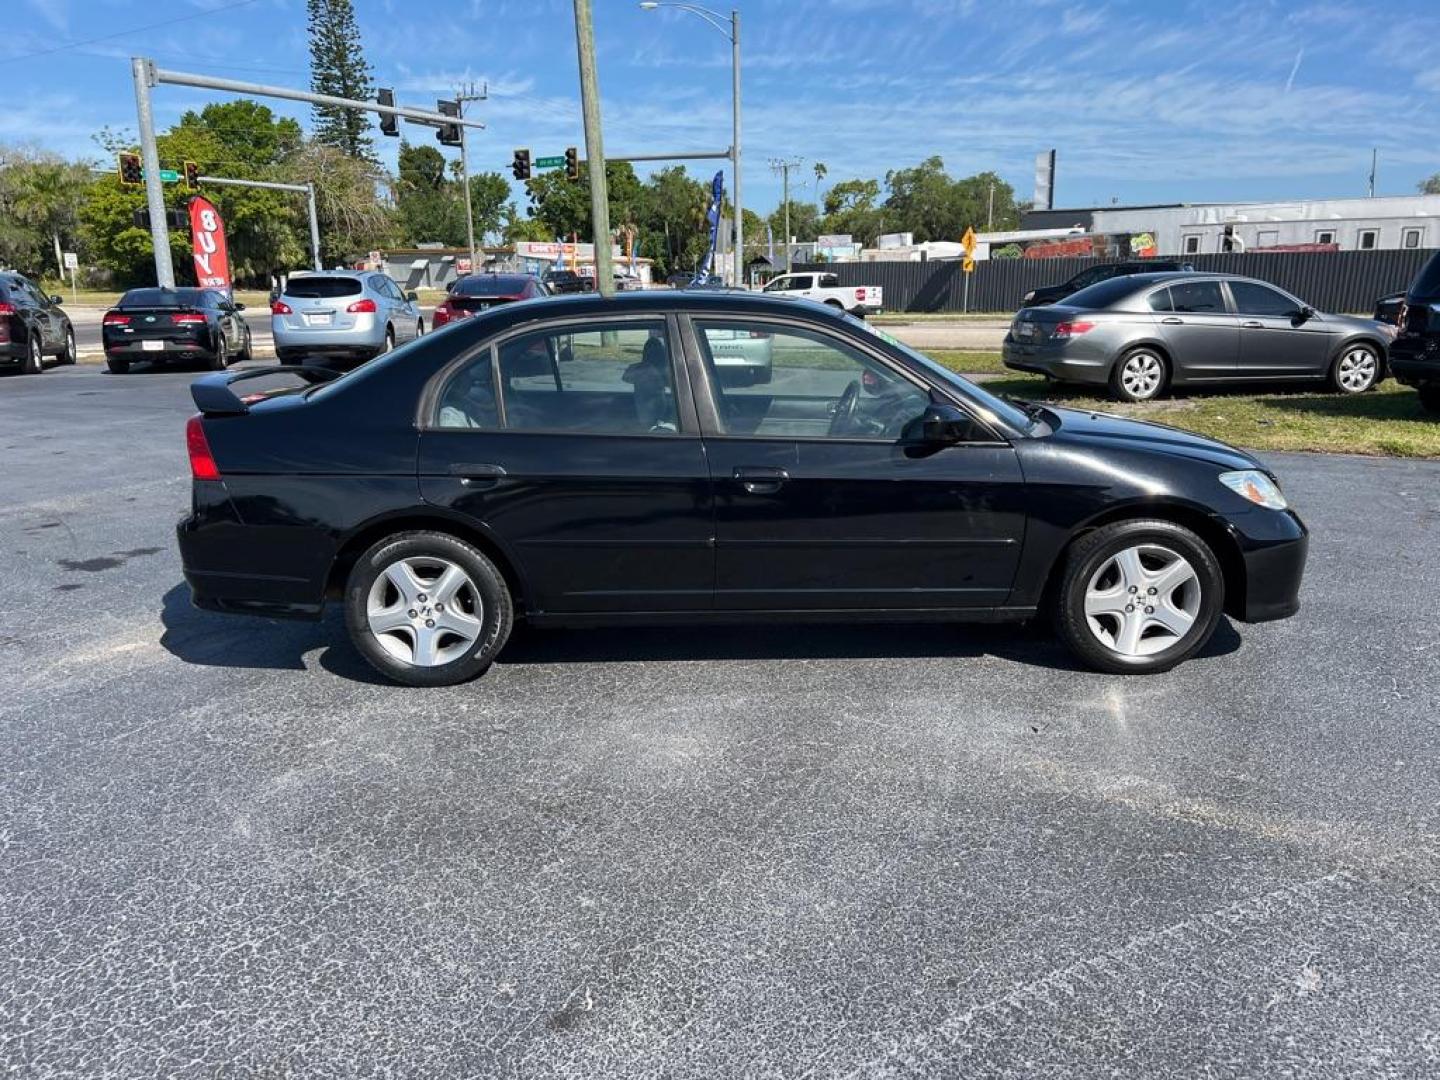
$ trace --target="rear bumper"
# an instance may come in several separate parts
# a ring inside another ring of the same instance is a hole
[[[309,530],[285,529],[289,535],[281,542],[273,530],[244,525],[222,481],[194,481],[193,511],[175,526],[184,578],[190,587],[194,605],[205,610],[283,618],[317,619],[323,612],[328,552],[322,552]],[[276,572],[281,566],[290,573]]]
[[[1396,338],[1389,346],[1387,365],[1390,373],[1402,384],[1416,386],[1440,384],[1440,336]]]
[[[275,348],[319,353],[373,356],[382,349],[385,341],[386,323],[374,314],[354,315],[355,325],[344,328],[321,326],[317,327],[295,326],[289,323],[298,316],[272,316],[272,337]]]
[[[1308,531],[1294,511],[1260,511],[1269,518],[1255,517],[1252,521],[1263,522],[1263,526],[1237,538],[1240,542],[1245,573],[1244,605],[1230,613],[1245,622],[1273,621],[1295,615],[1300,608],[1299,595],[1308,553]]]
[[[1102,385],[1109,381],[1112,359],[1105,355],[1089,356],[1081,354],[1072,342],[1029,344],[1019,342],[1007,335],[1002,351],[1002,360],[1005,366],[1013,370],[1046,375],[1067,382]]]
[[[115,343],[105,342],[104,352],[107,357],[137,361],[146,360],[156,361],[175,360],[213,359],[217,353],[209,343],[164,341],[164,349],[145,349],[142,340]]]

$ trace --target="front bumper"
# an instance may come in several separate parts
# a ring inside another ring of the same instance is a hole
[[[1245,622],[1273,621],[1294,615],[1300,609],[1299,595],[1308,553],[1308,531],[1299,517],[1292,511],[1260,510],[1247,516],[1242,529],[1232,531],[1241,552],[1245,576],[1243,598],[1238,604],[1233,596],[1226,609],[1231,615]]]
[[[1019,371],[1050,376],[1060,381],[1086,384],[1105,385],[1110,377],[1112,357],[1099,353],[1092,353],[1080,347],[1083,343],[1077,340],[1033,343],[1021,342],[1008,333],[1002,348],[1002,360],[1006,367]]]

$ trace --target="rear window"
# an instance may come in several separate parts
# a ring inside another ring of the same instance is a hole
[[[462,278],[451,289],[452,294],[462,296],[487,297],[506,297],[519,295],[525,292],[530,279],[524,276],[512,275],[486,275]]]
[[[155,288],[132,289],[122,296],[117,306],[121,308],[158,308],[202,306],[202,290],[189,288],[171,290]]]
[[[1412,299],[1429,301],[1440,297],[1440,253],[1432,257],[1409,288],[1407,295]]]
[[[359,279],[348,277],[312,277],[291,278],[283,293],[289,297],[326,299],[358,295],[363,291]]]
[[[1143,287],[1130,277],[1123,276],[1100,282],[1081,289],[1065,299],[1063,303],[1067,306],[1095,309],[1107,308],[1133,294]]]

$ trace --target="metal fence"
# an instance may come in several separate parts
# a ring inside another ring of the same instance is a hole
[[[968,305],[965,301],[965,282],[959,261],[809,264],[795,268],[837,273],[842,285],[876,285],[883,286],[885,310],[895,312],[1010,312],[1017,309],[1025,292],[1040,286],[1060,283],[1099,260],[1086,258],[994,259],[977,263],[969,285]],[[1374,251],[1234,253],[1184,256],[1197,270],[1240,274],[1272,283],[1324,311],[1370,313],[1377,297],[1404,290],[1434,250],[1378,250]]]

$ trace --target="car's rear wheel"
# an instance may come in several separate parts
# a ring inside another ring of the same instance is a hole
[[[393,326],[387,325],[383,346],[381,351],[382,355],[391,352],[395,346],[395,334]]]
[[[1200,537],[1176,523],[1160,520],[1140,520],[1111,523],[1081,538],[1069,551],[1057,598],[1056,626],[1067,644],[1086,665],[1104,672],[1146,674],[1169,670],[1201,649],[1213,634],[1224,605],[1224,577],[1215,554]]]
[[[1430,412],[1440,413],[1440,385],[1427,385],[1419,388],[1418,392],[1421,407]]]
[[[40,374],[43,370],[43,351],[38,331],[32,331],[27,338],[27,345],[25,358],[22,367],[22,374]]]
[[[1333,389],[1346,394],[1362,393],[1372,388],[1379,380],[1381,369],[1379,353],[1374,347],[1367,344],[1360,343],[1347,346],[1335,360],[1330,373],[1330,382]]]
[[[250,332],[247,328],[242,348],[237,357],[237,362],[250,362],[253,358],[253,340]]]
[[[423,319],[417,320],[415,335],[416,337],[420,337],[424,335],[425,331],[425,327]]]
[[[230,350],[230,346],[225,336],[222,334],[217,337],[216,347],[213,354],[208,360],[208,367],[212,370],[217,371],[224,370],[228,361]]]
[[[77,363],[78,355],[73,327],[66,327],[65,345],[60,358],[60,363],[68,365]]]
[[[130,369],[130,361],[126,358],[107,356],[106,361],[108,369],[112,374],[127,374]]]
[[[345,607],[347,624],[353,642],[367,661],[387,678],[411,686],[445,686],[470,680],[485,672],[508,639],[513,623],[513,604],[502,574],[482,552],[455,537],[440,532],[405,532],[376,543],[357,561],[348,578]]]
[[[1169,372],[1165,358],[1152,348],[1140,347],[1129,351],[1120,357],[1113,367],[1110,382],[1112,395],[1119,401],[1140,402],[1151,400],[1159,396],[1168,383]]]

